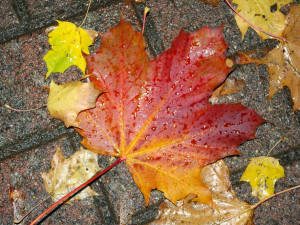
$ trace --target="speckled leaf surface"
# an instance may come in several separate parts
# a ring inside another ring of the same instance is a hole
[[[266,198],[274,194],[274,187],[276,182],[279,178],[284,177],[284,168],[279,164],[279,160],[275,158],[271,157],[261,156],[262,157],[250,158],[251,161],[247,167],[240,180],[241,181],[245,181],[250,183],[252,188],[252,196],[257,196],[261,200]]]
[[[285,5],[294,1],[292,0],[259,0],[261,1],[253,0],[233,0],[232,3],[238,4],[237,11],[249,21],[256,26],[263,30],[275,35],[281,36],[286,23],[284,15],[280,12],[280,8]],[[236,22],[242,34],[242,40],[250,25],[242,19],[237,15],[235,15]],[[256,30],[258,34],[262,37],[262,39],[272,38],[272,37],[260,31]]]
[[[180,32],[178,36],[173,42],[171,47],[153,61],[148,60],[145,50],[145,43],[141,33],[135,31],[130,24],[121,20],[120,25],[112,29],[102,36],[102,42],[99,50],[87,57],[87,64],[91,80],[97,88],[108,91],[96,101],[96,108],[82,112],[78,116],[78,122],[82,130],[78,130],[84,138],[82,144],[87,148],[100,154],[124,158],[134,179],[144,196],[148,205],[151,190],[156,189],[163,191],[166,197],[174,203],[192,193],[198,196],[193,200],[208,204],[212,204],[210,193],[199,176],[202,167],[207,164],[229,155],[238,154],[237,147],[246,140],[253,138],[256,127],[264,121],[254,110],[246,108],[240,104],[230,104],[210,105],[208,100],[214,88],[224,80],[231,69],[226,66],[225,57],[227,45],[224,41],[222,27],[216,28],[205,27],[193,33]]]
[[[85,30],[79,27],[72,23],[63,21],[58,21],[59,26],[49,33],[49,44],[53,47],[44,57],[45,62],[46,60],[48,71],[45,78],[47,78],[51,73],[58,72],[62,73],[72,65],[76,65],[85,75],[86,62],[84,58],[82,53],[89,54],[88,46],[92,44],[93,42],[91,38]]]

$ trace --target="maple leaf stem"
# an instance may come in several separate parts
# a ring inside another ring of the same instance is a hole
[[[144,10],[143,21],[142,34],[143,36],[145,27],[146,16],[150,9],[147,7],[146,6]]]
[[[47,200],[52,197],[51,196],[51,195],[49,196],[40,202],[36,205],[28,212],[21,218],[19,219],[14,219],[13,222],[17,224],[21,223],[24,219],[26,217],[36,208],[42,204]]]
[[[37,108],[31,109],[17,109],[13,108],[10,106],[6,104],[5,103],[4,107],[9,109],[13,111],[20,112],[26,112],[35,111],[47,106],[46,104],[41,106]]]
[[[70,192],[62,198],[53,204],[41,214],[32,222],[31,221],[30,225],[34,225],[35,224],[47,214],[51,212],[58,206],[67,200],[81,190],[94,181],[108,171],[126,159],[122,158],[120,158],[114,163],[109,166],[95,175],[87,181]]]
[[[78,27],[80,27],[84,24],[88,14],[92,1],[93,0],[89,0],[89,2],[87,10],[84,18],[82,22]]]
[[[231,4],[228,0],[225,0],[225,1],[232,10],[242,19],[247,23],[253,28],[266,34],[272,37],[280,39],[284,41],[286,41],[286,38],[281,36],[276,35],[263,30],[263,29],[260,28],[256,26],[249,21],[245,18],[238,12],[237,11]]]
[[[272,195],[272,196],[269,197],[260,201],[254,205],[251,206],[251,209],[254,209],[260,205],[264,202],[274,197],[282,194],[293,190],[299,188],[300,188],[300,185],[296,185],[298,186],[295,186],[291,188],[284,190]]]

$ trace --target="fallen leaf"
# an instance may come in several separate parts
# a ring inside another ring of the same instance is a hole
[[[237,198],[236,194],[231,188],[230,179],[229,181],[230,174],[228,168],[223,160],[220,160],[203,168],[200,175],[204,183],[210,190],[212,194],[213,201],[216,205],[217,209],[210,206],[190,201],[189,196],[183,200],[182,200],[177,203],[177,207],[166,199],[160,206],[159,211],[158,218],[149,224],[150,225],[169,224],[167,225],[186,224],[208,225],[213,224],[232,224],[237,225],[254,224],[252,220],[253,214],[253,209],[251,209],[251,205]]]
[[[235,0],[231,1],[239,6],[235,9],[244,17],[253,24],[263,30],[278,36],[282,36],[282,33],[285,26],[285,16],[278,10],[283,6],[294,1],[292,0],[259,0],[261,1],[253,0]],[[242,38],[243,40],[245,35],[250,25],[242,19],[236,14],[235,17],[238,26],[242,34]],[[272,38],[272,37],[260,31],[256,30],[256,32],[260,35],[262,39]]]
[[[273,48],[268,47],[264,47],[266,48],[254,49],[248,50],[244,52],[238,52],[233,56],[235,57],[230,57],[234,64],[241,65],[249,64],[254,63],[259,63],[261,59],[267,55]]]
[[[228,77],[222,85],[213,91],[212,95],[209,100],[212,104],[216,104],[218,100],[221,95],[233,94],[238,92],[243,89],[246,85],[246,82],[242,79],[238,79],[234,77]]]
[[[198,0],[201,1],[207,4],[211,5],[215,7],[216,6],[220,3],[220,0]]]
[[[53,48],[42,58],[46,61],[48,70],[46,77],[47,78],[51,73],[56,72],[64,73],[66,69],[75,64],[85,75],[86,62],[82,54],[82,52],[89,54],[88,46],[92,44],[93,42],[85,30],[79,27],[72,23],[63,21],[58,21],[58,27],[49,33],[49,43]]]
[[[102,42],[99,50],[87,57],[87,62],[90,79],[98,89],[104,89],[108,92],[96,101],[96,108],[79,113],[77,120],[82,129],[77,131],[83,136],[82,144],[87,148],[101,154],[124,159],[134,179],[144,196],[147,205],[148,204],[151,190],[156,189],[161,190],[169,200],[174,203],[192,193],[198,196],[193,200],[212,205],[211,194],[199,176],[202,167],[228,155],[238,154],[237,148],[242,142],[254,138],[255,128],[265,121],[253,110],[245,107],[240,104],[230,104],[210,105],[208,100],[214,88],[224,81],[231,68],[226,66],[226,50],[228,46],[224,40],[222,26],[218,28],[211,28],[205,27],[193,33],[187,33],[182,30],[173,42],[172,47],[150,62],[145,51],[145,43],[141,33],[135,31],[129,23],[121,20],[120,25],[112,29],[102,36]]]
[[[279,160],[272,157],[261,156],[261,157],[250,158],[251,161],[247,167],[240,180],[241,181],[245,181],[250,183],[252,188],[252,196],[257,196],[261,200],[266,198],[274,194],[274,187],[275,183],[279,178],[284,177],[284,168],[279,164]]]
[[[9,198],[13,205],[14,221],[17,221],[21,219],[26,212],[25,202],[23,198],[23,195],[20,189],[16,188],[11,186],[9,189]]]
[[[260,61],[260,64],[266,64],[269,69],[269,101],[273,96],[273,95],[286,86],[290,89],[292,99],[294,104],[293,111],[300,109],[300,34],[300,22],[299,18],[300,12],[300,5],[296,6],[292,6],[289,14],[287,17],[288,24],[284,30],[283,35],[288,40],[284,43],[280,43],[266,56]]]
[[[77,116],[80,111],[96,107],[95,106],[97,97],[104,92],[94,88],[94,83],[85,83],[78,81],[72,82],[62,85],[57,85],[51,80],[50,88],[50,92],[47,101],[47,105],[51,116],[55,118],[63,120],[66,126],[67,127],[71,126],[80,128],[78,123],[76,121]]]
[[[57,150],[51,162],[51,168],[48,173],[41,173],[44,183],[46,191],[50,194],[52,198],[55,202],[74,189],[86,181],[93,176],[101,169],[98,165],[97,154],[82,148],[74,153],[70,158],[66,159],[63,155],[61,150],[59,146],[57,146]],[[90,196],[94,196],[99,195],[89,187],[87,187],[70,199],[70,201],[77,200],[81,200],[85,198]]]

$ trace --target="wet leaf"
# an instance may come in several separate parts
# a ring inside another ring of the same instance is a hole
[[[47,105],[51,116],[59,119],[63,120],[66,126],[67,127],[71,126],[75,127],[79,127],[79,125],[76,121],[77,116],[80,111],[96,107],[95,106],[97,97],[104,92],[94,88],[94,83],[83,83],[79,81],[72,82],[62,85],[57,85],[51,80],[50,88],[50,92],[47,101]]]
[[[173,42],[172,47],[152,61],[148,60],[145,50],[145,43],[141,33],[135,31],[130,24],[121,20],[120,25],[112,29],[103,35],[102,42],[99,50],[86,58],[91,81],[95,83],[95,88],[108,90],[106,94],[97,99],[96,108],[81,112],[77,119],[81,128],[78,132],[84,137],[82,144],[87,148],[95,152],[105,155],[124,159],[135,181],[143,194],[148,205],[151,190],[156,189],[163,191],[166,197],[174,203],[192,193],[198,196],[193,200],[208,204],[212,204],[211,194],[199,176],[202,167],[228,155],[238,154],[237,148],[242,142],[253,138],[256,127],[265,121],[253,110],[245,107],[240,104],[230,104],[210,105],[208,100],[214,88],[224,81],[231,69],[226,64],[226,50],[228,46],[224,40],[222,27],[216,28],[205,27],[193,33],[187,33],[182,30]]]
[[[215,90],[213,91],[212,95],[209,100],[212,104],[216,104],[217,103],[220,96],[223,95],[232,94],[236,93],[240,91],[246,86],[246,82],[242,79],[238,79],[234,77],[228,77],[222,85]]]
[[[294,111],[300,109],[300,34],[300,5],[297,6],[292,6],[290,12],[290,13],[287,17],[288,24],[285,29],[283,33],[287,40],[285,43],[281,43],[276,46],[271,52],[260,61],[260,64],[265,64],[268,66],[270,79],[269,84],[269,101],[273,96],[273,95],[286,86],[290,89],[292,99],[294,104],[293,109]]]
[[[51,168],[48,173],[41,173],[43,179],[46,190],[52,197],[53,201],[57,201],[65,195],[77,187],[82,184],[90,178],[97,172],[102,169],[98,165],[97,154],[82,148],[73,154],[70,158],[66,159],[63,155],[61,150],[59,146],[57,146],[57,150],[51,162]],[[77,200],[81,200],[87,197],[92,196],[99,195],[89,187],[86,188],[80,192],[70,199],[70,201]]]
[[[278,36],[282,36],[282,33],[286,23],[285,20],[285,16],[278,10],[283,6],[294,1],[292,0],[262,0],[258,1],[254,0],[233,0],[232,3],[238,4],[237,10],[240,14],[253,24],[263,30]],[[242,34],[242,40],[250,25],[242,19],[237,15],[235,15],[236,22]],[[272,38],[272,37],[260,31],[256,30],[256,31],[263,39]]]
[[[274,186],[276,182],[279,178],[284,177],[284,168],[279,164],[279,160],[272,157],[261,156],[261,157],[252,158],[251,161],[247,167],[240,180],[241,181],[245,181],[250,183],[252,188],[252,196],[257,196],[261,200],[266,198],[274,194]]]
[[[93,42],[86,31],[72,23],[63,21],[57,21],[59,26],[49,33],[49,44],[53,47],[44,57],[45,62],[46,60],[48,71],[46,77],[47,78],[51,73],[56,72],[64,73],[66,69],[75,64],[85,75],[86,62],[82,54],[82,53],[89,54],[88,46],[92,44]]]
[[[216,208],[206,205],[191,201],[192,197],[188,197],[178,202],[177,207],[169,201],[166,200],[160,205],[158,218],[148,225],[152,225],[169,224],[167,225],[186,224],[208,225],[217,224],[232,224],[237,225],[254,224],[252,220],[253,213],[253,209],[251,209],[251,205],[237,198],[236,193],[232,190],[229,178],[230,174],[228,168],[223,160],[220,160],[212,164],[203,167],[201,174],[204,184],[208,187],[212,194],[213,201],[216,205]]]

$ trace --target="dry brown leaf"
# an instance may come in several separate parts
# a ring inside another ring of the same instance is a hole
[[[198,0],[201,1],[207,4],[214,6],[214,7],[218,5],[220,1],[221,0]]]
[[[244,52],[237,52],[234,57],[229,58],[232,59],[235,64],[242,65],[254,63],[259,63],[261,59],[267,55],[272,49],[273,48],[266,47],[264,48],[258,49],[248,50]]]
[[[204,167],[201,172],[201,176],[205,184],[211,191],[214,203],[215,203],[218,210],[210,206],[190,201],[194,196],[189,196],[183,200],[177,202],[178,208],[166,199],[160,206],[160,214],[158,219],[150,223],[152,225],[166,224],[170,225],[181,224],[195,224],[200,225],[217,224],[230,225],[228,224],[237,225],[253,224],[252,220],[253,212],[251,205],[237,198],[235,194],[231,189],[231,185],[229,179],[229,170],[224,161],[222,160],[217,161],[217,162]]]
[[[266,64],[269,69],[270,82],[269,95],[269,100],[272,98],[274,94],[280,90],[285,86],[289,88],[291,92],[291,96],[294,104],[293,111],[300,109],[300,34],[300,18],[299,20],[300,12],[300,5],[296,6],[292,6],[290,12],[287,17],[288,22],[286,27],[283,33],[287,40],[285,43],[281,43],[274,48],[269,54],[260,61],[260,64]]]
[[[23,200],[23,195],[20,189],[15,188],[11,186],[9,189],[9,196],[11,203],[12,201],[13,207],[14,217],[14,221],[17,221],[21,219],[26,212],[24,198]]]
[[[94,108],[96,103],[95,103],[98,96],[104,92],[94,88],[93,83],[83,83],[79,81],[72,82],[62,85],[57,85],[51,80],[50,88],[50,92],[47,101],[47,105],[49,110],[52,117],[57,118],[63,120],[66,126],[67,127],[71,126],[80,128],[76,120],[78,113],[82,111],[87,109]]]
[[[216,104],[218,100],[221,95],[233,94],[238,92],[243,89],[246,85],[246,82],[242,79],[238,79],[234,77],[228,77],[223,84],[213,91],[212,95],[209,100],[212,104]]]
[[[51,168],[49,172],[41,174],[43,179],[46,190],[51,196],[55,202],[74,189],[82,184],[90,178],[97,172],[101,169],[98,165],[97,154],[82,148],[69,158],[67,159],[63,156],[62,152],[59,146],[57,146],[57,150],[51,162]],[[90,196],[99,195],[89,187],[88,187],[73,197],[72,197],[70,201],[75,200],[80,200]]]

